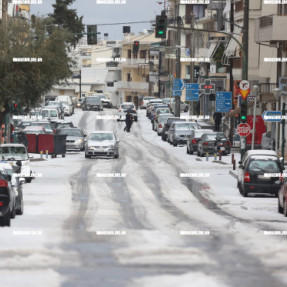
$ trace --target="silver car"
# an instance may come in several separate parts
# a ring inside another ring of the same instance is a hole
[[[191,131],[198,128],[196,122],[173,122],[168,132],[168,142],[174,146],[176,146],[179,144],[186,144],[187,140],[191,133]]]
[[[91,133],[86,143],[85,148],[85,158],[91,158],[91,156],[110,156],[115,158],[119,158],[119,141],[116,137],[114,133],[110,131],[96,131],[92,133]]]
[[[85,135],[83,131],[81,129],[77,128],[64,128],[63,130],[62,128],[58,134],[62,135],[66,135],[66,149],[69,150],[79,149],[82,151],[84,151],[85,147]]]
[[[167,121],[168,118],[174,117],[174,115],[170,113],[165,113],[167,114],[161,114],[156,118],[154,122],[155,130],[156,130],[158,135],[161,135],[163,130],[164,125]]]

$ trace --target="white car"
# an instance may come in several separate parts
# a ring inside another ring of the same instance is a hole
[[[118,119],[117,119],[118,121],[125,120],[127,112],[130,110],[133,110],[131,111],[136,112],[136,107],[134,103],[132,102],[125,102],[121,104],[118,107],[118,114],[117,112]]]
[[[160,135],[162,134],[163,129],[164,125],[167,121],[168,118],[170,118],[174,117],[174,115],[170,113],[163,113],[165,114],[160,114],[156,120],[154,121],[155,131],[157,131],[157,134]]]
[[[14,165],[16,165],[16,162],[19,161],[21,162],[21,177],[23,177],[27,183],[30,183],[34,177],[33,178],[32,172],[30,166],[30,162],[28,153],[25,146],[22,144],[1,144],[0,147],[0,157],[1,159],[9,162],[13,162]]]
[[[66,96],[62,95],[56,98],[56,101],[62,102],[64,106],[65,107],[65,105],[68,105],[68,111],[67,113],[66,108],[65,109],[65,114],[68,114],[69,116],[73,114],[74,114],[74,105],[70,96]]]
[[[59,119],[59,114],[58,109],[54,108],[46,108],[48,107],[41,109],[41,114],[42,118],[47,119]]]
[[[153,99],[155,99],[155,97],[153,97],[147,96],[143,98],[141,104],[140,109],[146,109],[147,107],[148,102]]]

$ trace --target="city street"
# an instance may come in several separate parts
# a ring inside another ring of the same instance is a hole
[[[252,196],[244,198],[238,191],[236,179],[229,173],[232,169],[231,156],[224,156],[221,162],[186,154],[186,147],[174,147],[162,141],[152,129],[150,122],[145,116],[145,110],[138,110],[138,122],[134,122],[130,134],[123,131],[125,123],[110,119],[97,119],[98,115],[112,116],[116,114],[116,109],[106,109],[102,112],[75,110],[75,114],[67,119],[71,119],[75,125],[86,131],[88,135],[95,130],[114,131],[119,141],[119,159],[101,157],[88,159],[82,151],[68,152],[65,158],[61,157],[37,160],[40,156],[35,153],[31,166],[33,171],[43,175],[29,183],[24,184],[24,214],[12,221],[11,228],[1,228],[1,282],[3,286],[119,286],[210,286],[279,287],[287,285],[287,278],[285,269],[287,248],[286,236],[272,235],[266,231],[286,231],[287,219],[277,212],[277,198],[272,196]],[[203,173],[205,177],[180,177],[181,173]],[[239,153],[234,156],[239,160]]]

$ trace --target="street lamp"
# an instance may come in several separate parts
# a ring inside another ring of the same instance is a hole
[[[260,88],[259,87],[258,85],[254,85],[253,88],[253,94],[255,94],[254,104],[253,109],[253,124],[252,141],[252,151],[254,148],[254,144],[256,128],[255,125],[256,127],[256,113],[257,101],[257,97],[259,93]]]
[[[276,100],[276,111],[278,111],[279,101],[282,93],[280,89],[279,88],[275,88],[273,91],[274,96]],[[277,143],[278,139],[278,122],[276,122],[275,139],[275,150],[277,154],[278,151],[278,141]]]

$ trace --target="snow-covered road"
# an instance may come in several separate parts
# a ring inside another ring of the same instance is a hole
[[[143,109],[139,111],[139,121],[133,125],[131,134],[123,132],[124,123],[109,119],[105,120],[95,119],[98,114],[112,115],[116,110],[106,110],[102,112],[84,112],[77,109],[71,120],[89,133],[95,129],[104,130],[114,130],[120,140],[120,159],[85,159],[83,152],[68,152],[67,157],[31,162],[33,170],[44,175],[31,183],[24,185],[25,212],[12,221],[12,228],[1,228],[0,265],[1,283],[5,286],[191,286],[248,286],[276,287],[287,286],[287,277],[284,266],[287,262],[286,254],[287,250],[286,236],[272,236],[264,234],[264,231],[286,231],[287,220],[277,212],[277,199],[272,197],[254,197],[244,198],[240,195],[236,186],[236,179],[228,173],[232,169],[230,155],[222,159],[228,164],[213,163],[211,159],[207,162],[193,155],[186,155],[186,147],[173,147],[160,139],[152,129]],[[181,178],[180,173],[204,173],[210,176],[202,178]],[[97,177],[97,174],[121,173],[127,177]],[[106,231],[118,233],[113,235],[102,235]],[[203,231],[206,235],[197,235]]]

